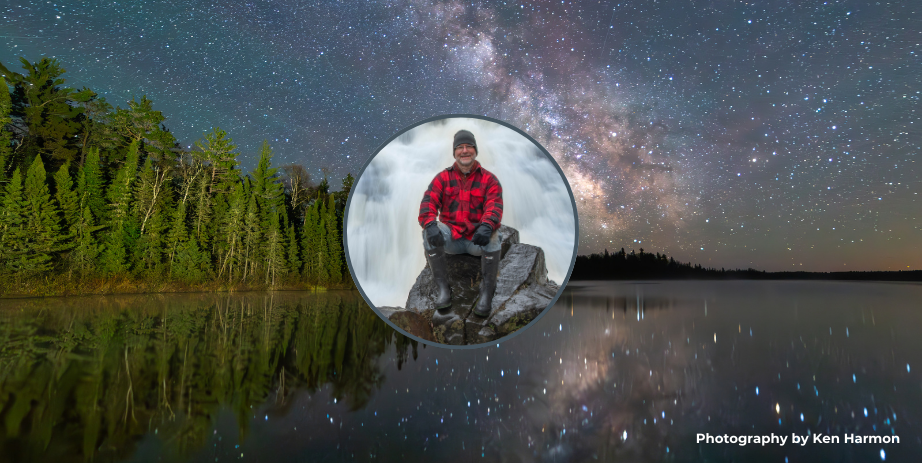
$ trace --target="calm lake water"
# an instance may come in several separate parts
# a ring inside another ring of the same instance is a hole
[[[922,452],[922,285],[901,283],[737,282],[575,282],[541,321],[510,341],[477,350],[453,350],[417,345],[388,328],[354,292],[176,295],[0,300],[0,460],[5,461],[486,461],[512,462],[653,461],[845,461],[915,461]],[[696,444],[696,434],[784,437],[786,444]],[[900,444],[844,444],[844,435],[899,436]],[[812,443],[816,433],[840,438],[840,444]],[[811,437],[805,446],[790,442],[792,434]]]

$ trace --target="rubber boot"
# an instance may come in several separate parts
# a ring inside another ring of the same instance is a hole
[[[485,253],[481,256],[482,277],[482,281],[480,289],[480,294],[476,305],[474,309],[474,314],[481,317],[485,317],[489,316],[492,310],[492,300],[496,289],[497,277],[500,261],[500,257],[501,251]]]
[[[445,258],[444,245],[430,250],[424,250],[426,254],[429,265],[432,272],[433,280],[437,288],[438,292],[434,307],[436,309],[442,309],[451,307],[451,303],[452,295],[450,286],[448,282],[446,256]]]

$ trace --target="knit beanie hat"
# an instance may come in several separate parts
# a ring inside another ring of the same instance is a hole
[[[474,135],[470,131],[464,130],[459,130],[454,136],[453,148],[455,148],[461,144],[468,144],[474,147],[475,151],[477,151],[477,147]]]

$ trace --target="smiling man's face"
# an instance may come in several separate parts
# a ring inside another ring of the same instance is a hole
[[[463,143],[454,148],[454,158],[459,165],[463,167],[468,167],[472,165],[477,156],[477,153],[475,147],[469,144]]]

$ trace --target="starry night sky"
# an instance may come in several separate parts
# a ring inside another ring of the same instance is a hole
[[[477,3],[412,1],[358,2],[208,2],[180,1],[10,2],[0,8],[0,62],[19,71],[18,57],[56,56],[65,68],[69,86],[90,88],[122,108],[131,97],[147,95],[167,118],[166,124],[186,146],[216,125],[226,130],[239,146],[244,168],[254,167],[258,145],[266,138],[274,146],[276,164],[302,163],[318,177],[328,168],[333,186],[348,172],[355,174],[380,144],[407,125],[440,114],[477,114],[504,120],[524,130],[546,147],[564,169],[576,197],[580,220],[580,253],[641,248],[712,267],[823,271],[922,269],[922,203],[920,189],[921,6],[914,2],[766,2],[690,1]]]

